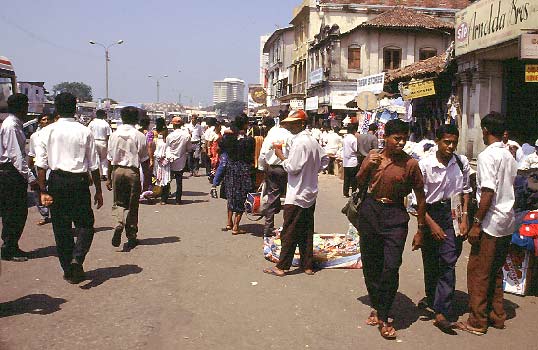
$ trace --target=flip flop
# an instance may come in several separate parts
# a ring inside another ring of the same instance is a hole
[[[221,227],[221,231],[227,231],[232,230],[233,226],[231,225],[226,225],[226,227],[222,228]]]
[[[481,329],[470,326],[467,322],[459,322],[457,323],[456,324],[456,329],[465,331],[472,334],[479,336],[485,335],[486,334],[486,330],[485,329]]]
[[[397,338],[396,330],[394,328],[391,322],[383,322],[381,320],[378,324],[378,328],[381,336],[385,339],[389,340],[393,340]]]
[[[232,235],[244,234],[248,233],[244,230],[242,229],[238,229],[240,230],[234,231],[232,229]]]
[[[273,268],[266,268],[262,270],[264,273],[279,277],[283,277],[285,276],[285,272],[281,271],[283,272],[281,273],[277,271]]]
[[[377,311],[373,310],[372,310],[369,317],[367,319],[365,323],[370,326],[376,326],[380,323],[379,322],[377,314]]]
[[[445,319],[441,319],[443,320],[435,320],[433,323],[434,326],[438,328],[443,332],[449,334],[456,334],[455,330],[453,329],[457,328],[457,324],[453,322],[451,322]]]

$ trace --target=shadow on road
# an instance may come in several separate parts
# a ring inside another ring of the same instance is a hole
[[[48,247],[44,247],[38,248],[32,251],[28,252],[28,258],[31,259],[36,259],[50,257],[57,257],[57,255],[56,246],[46,246]]]
[[[15,300],[3,303],[0,303],[0,318],[13,316],[16,315],[28,314],[47,315],[58,311],[61,309],[60,305],[68,301],[61,298],[54,298],[44,294],[31,294]]]
[[[411,299],[402,293],[398,292],[393,303],[393,306],[390,315],[394,316],[394,320],[393,324],[396,329],[406,329],[408,328],[419,319],[422,314],[422,310],[419,309]],[[368,295],[357,298],[360,302],[371,307],[371,303]],[[368,314],[364,314],[364,319],[368,318]]]
[[[110,231],[114,229],[113,227],[97,227],[99,228],[94,228],[94,233],[102,232],[106,231]]]
[[[176,236],[168,236],[170,237],[151,238],[139,239],[139,245],[146,245],[150,246],[153,245],[168,244],[181,242],[181,238]]]
[[[206,196],[210,194],[208,192],[192,191],[183,191],[182,194],[184,196]]]
[[[252,223],[248,223],[246,224],[240,225],[240,228],[244,230],[249,234],[256,237],[263,237],[263,228],[264,228],[263,224],[259,223],[260,224]],[[263,218],[261,221],[263,222]]]
[[[129,264],[127,265],[122,265],[115,267],[100,268],[98,269],[86,272],[86,278],[91,281],[84,285],[80,286],[81,289],[90,289],[98,286],[113,278],[119,278],[127,276],[133,274],[138,274],[143,270],[140,266],[136,265]]]

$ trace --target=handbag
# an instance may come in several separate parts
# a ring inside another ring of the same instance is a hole
[[[248,193],[244,204],[245,208],[245,212],[250,220],[256,221],[261,220],[264,216],[263,210],[264,205],[267,200],[266,195],[264,197],[265,182],[262,182],[257,192],[252,193]]]

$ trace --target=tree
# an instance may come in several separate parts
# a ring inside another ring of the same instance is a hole
[[[53,90],[54,94],[63,92],[67,92],[72,94],[76,96],[79,102],[83,102],[92,101],[93,97],[92,96],[92,88],[88,85],[84,83],[80,82],[63,82],[58,84],[54,85]]]
[[[235,101],[231,102],[228,102],[218,103],[214,106],[215,110],[219,110],[221,115],[226,115],[231,118],[234,118],[242,113],[246,107],[246,103],[241,101]]]

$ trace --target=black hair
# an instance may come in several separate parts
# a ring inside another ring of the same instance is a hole
[[[138,108],[137,108],[133,106],[128,106],[121,109],[121,118],[123,122],[123,123],[133,125],[137,123],[139,118],[139,113]]]
[[[439,140],[446,134],[458,136],[459,138],[459,131],[457,127],[457,126],[450,124],[442,124],[436,131],[436,139]]]
[[[8,108],[8,112],[14,114],[18,114],[16,113],[27,111],[28,107],[28,97],[24,94],[20,93],[16,93],[8,97],[7,102]]]
[[[248,117],[243,113],[235,118],[233,126],[234,125],[237,129],[242,130],[244,127],[246,123],[248,126],[249,121]]]
[[[409,124],[399,119],[393,119],[388,121],[385,125],[385,129],[384,136],[386,137],[390,136],[394,134],[408,134],[409,132]]]
[[[46,117],[47,119],[47,120],[51,121],[55,118],[54,117],[52,113],[48,113],[44,112],[46,113],[42,113],[35,119],[39,122],[42,118]]]
[[[57,113],[61,116],[73,116],[76,112],[76,108],[77,100],[75,96],[70,93],[64,92],[59,94],[55,98],[55,106]]]
[[[358,129],[358,125],[355,123],[350,123],[349,125],[348,123],[347,129],[347,133],[350,134],[354,134]]]
[[[481,121],[481,128],[485,128],[492,135],[496,137],[501,138],[506,130],[505,121],[504,117],[498,112],[492,111],[484,117]]]
[[[157,132],[160,132],[166,129],[167,129],[165,119],[163,118],[159,118],[155,120],[155,123]]]
[[[148,128],[150,124],[150,119],[146,116],[147,117],[143,117],[138,121],[139,125],[143,128]]]
[[[376,132],[378,129],[378,125],[375,123],[371,124],[370,124],[368,128],[368,131],[371,131]]]
[[[268,117],[263,119],[262,124],[268,129],[269,129],[275,126],[275,122],[274,118],[273,118]]]
[[[96,111],[96,117],[100,119],[104,119],[106,117],[106,113],[105,110],[101,109],[100,109]]]

